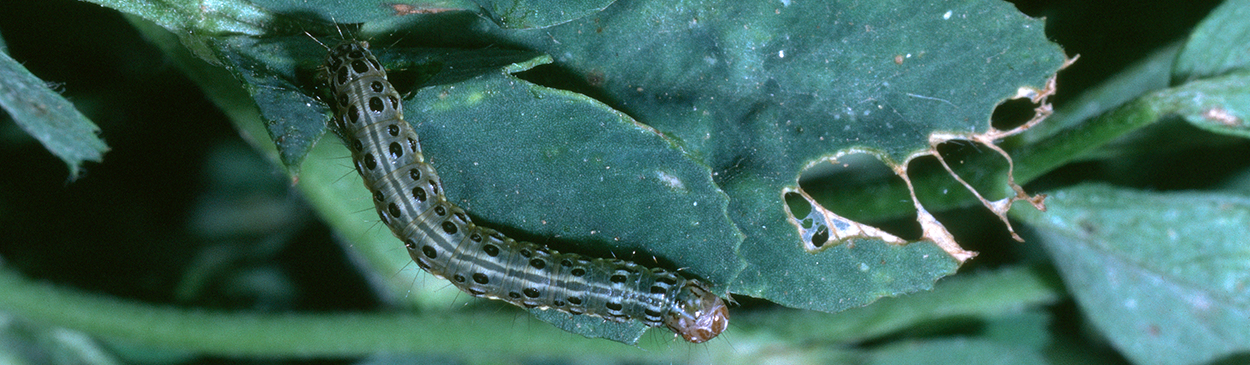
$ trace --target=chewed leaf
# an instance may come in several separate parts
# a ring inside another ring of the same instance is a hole
[[[711,167],[717,183],[731,198],[729,215],[747,237],[738,252],[748,264],[732,286],[733,292],[762,297],[790,306],[831,311],[863,305],[883,296],[923,289],[970,257],[918,203],[913,204],[928,243],[905,245],[864,225],[837,219],[827,207],[813,206],[820,218],[788,215],[785,194],[798,191],[798,179],[807,167],[850,153],[869,153],[905,179],[909,160],[933,153],[935,145],[959,138],[985,144],[1035,125],[1049,110],[1044,98],[1052,92],[1051,78],[1067,61],[1062,51],[1045,37],[1042,21],[1025,17],[1008,4],[992,1],[940,4],[897,1],[862,3],[688,1],[680,2],[621,2],[589,17],[538,32],[504,32],[500,35],[553,55],[555,61],[622,110],[680,142],[693,157]],[[1001,131],[991,128],[990,117],[996,106],[1012,98],[1026,98],[1038,104],[1036,118],[1018,129]],[[1008,200],[981,199],[999,215],[1015,200],[1033,198],[1010,185]],[[855,245],[826,244],[818,253],[803,249],[814,236],[843,237]],[[808,233],[803,222],[824,224]]]
[[[460,57],[442,58],[442,67],[423,67],[421,49],[373,41],[387,70],[414,64],[436,73],[402,105],[453,200],[484,224],[567,251],[623,255],[635,261],[647,260],[708,281],[718,290],[761,297],[789,306],[829,311],[861,306],[882,297],[926,289],[970,257],[912,195],[912,205],[923,233],[921,244],[912,244],[873,227],[843,218],[810,198],[813,215],[799,217],[789,214],[785,195],[802,193],[797,181],[807,167],[850,153],[870,153],[906,182],[908,162],[920,156],[935,155],[935,145],[952,140],[968,140],[992,148],[996,139],[1022,131],[1046,117],[1054,73],[1066,63],[1062,52],[1045,38],[1041,21],[1025,17],[1008,4],[986,0],[946,6],[901,1],[862,3],[693,1],[635,1],[615,3],[599,12],[539,30],[499,29],[487,19],[440,13],[421,14],[419,18],[464,31],[417,35],[420,43],[461,44],[468,40],[551,55],[558,82],[582,93],[559,91],[507,75],[535,64],[512,60],[517,65],[450,78]],[[324,131],[324,103],[313,100],[309,80],[296,71],[322,61],[314,42],[275,37],[244,47],[236,40],[213,43],[261,103],[275,143],[308,149]],[[989,125],[994,107],[1013,97],[1036,102],[1037,114],[1021,127],[1002,131]],[[380,18],[362,27],[402,39],[422,24]],[[1033,198],[1009,182],[1007,199],[978,198],[1001,217],[1015,200]],[[284,146],[284,162],[299,163],[303,150]],[[805,246],[823,235],[830,237],[815,250]],[[334,18],[329,12],[307,18]],[[393,246],[378,249],[394,256]]]
[[[836,243],[856,239],[876,238],[892,244],[904,244],[905,240],[882,230],[840,216],[822,206],[814,199],[801,189],[787,189],[786,194],[788,198],[792,196],[802,198],[802,203],[786,204],[787,214],[796,218],[791,220],[799,229],[804,248],[813,253],[835,245]],[[791,210],[795,205],[805,204],[809,212],[801,219]]]

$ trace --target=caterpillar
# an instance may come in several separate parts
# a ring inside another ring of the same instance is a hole
[[[472,295],[499,300],[526,308],[553,309],[576,315],[592,315],[616,322],[638,320],[651,327],[665,326],[690,343],[701,343],[715,337],[728,326],[728,310],[724,302],[699,280],[688,279],[664,268],[651,268],[626,260],[588,257],[555,251],[538,244],[511,239],[492,229],[475,225],[465,211],[447,200],[435,169],[425,161],[415,130],[403,119],[400,95],[387,79],[386,72],[364,41],[346,41],[330,49],[323,71],[330,90],[334,129],[351,151],[353,162],[371,196],[381,221],[403,242],[411,258],[421,268]]]

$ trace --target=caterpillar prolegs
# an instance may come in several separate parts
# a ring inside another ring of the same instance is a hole
[[[689,342],[700,343],[715,337],[727,327],[728,307],[703,283],[660,268],[649,268],[636,263],[617,259],[593,258],[550,250],[538,244],[513,240],[491,229],[475,225],[462,209],[449,202],[443,194],[438,176],[431,165],[424,161],[416,133],[403,118],[399,94],[388,81],[385,70],[369,50],[367,42],[346,42],[331,49],[325,65],[331,93],[337,131],[351,151],[356,168],[370,191],[378,214],[395,236],[399,237],[418,266],[436,276],[448,279],[460,289],[475,296],[501,300],[526,308],[554,309],[573,314],[593,315],[617,322],[639,320],[652,327],[666,326]]]

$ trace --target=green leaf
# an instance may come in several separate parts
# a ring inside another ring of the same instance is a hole
[[[429,151],[430,160],[440,173],[449,198],[485,222],[505,227],[526,227],[526,234],[575,242],[587,242],[614,247],[612,251],[636,261],[651,259],[627,256],[635,250],[669,260],[679,260],[686,273],[703,277],[714,283],[728,282],[740,264],[734,250],[741,239],[724,212],[729,201],[714,185],[708,168],[690,161],[677,146],[652,129],[580,94],[537,86],[499,72],[451,85],[421,89],[406,106],[415,115],[411,120]],[[483,178],[492,175],[511,176],[511,180]],[[546,209],[517,209],[530,206]],[[560,224],[554,224],[557,211]]]
[[[447,195],[488,226],[521,227],[536,240],[557,239],[548,243],[561,250],[561,241],[580,243],[564,251],[597,253],[594,247],[612,247],[611,252],[597,252],[654,264],[650,255],[680,263],[684,272],[718,284],[728,282],[741,264],[734,250],[741,237],[724,213],[729,201],[712,182],[710,170],[689,160],[677,147],[650,128],[635,123],[628,117],[578,94],[532,85],[501,73],[486,75],[457,84],[421,89],[405,107],[415,115],[409,120],[417,129],[431,162],[440,172]],[[491,175],[513,177],[507,180],[482,178]],[[582,319],[591,323],[603,323],[601,319]],[[641,252],[648,256],[632,256],[632,252]]]
[[[1156,107],[1169,109],[1197,127],[1216,133],[1250,138],[1250,70],[1194,81],[1159,95]]]
[[[6,312],[0,312],[0,363],[16,365],[56,363],[61,364],[106,365],[122,364],[95,340],[84,333],[68,329],[33,323],[21,317],[16,317]]]
[[[957,264],[932,243],[892,246],[877,240],[863,240],[814,253],[805,252],[795,218],[787,215],[782,191],[795,187],[804,168],[841,153],[865,151],[894,166],[927,149],[931,133],[967,134],[987,131],[993,107],[1028,87],[1040,89],[1065,60],[1061,51],[1044,37],[1041,21],[1027,18],[1004,2],[968,2],[955,6],[904,1],[860,3],[687,1],[681,2],[620,2],[590,17],[539,31],[502,32],[501,36],[549,54],[573,76],[583,78],[613,106],[679,141],[693,157],[710,166],[717,183],[731,197],[730,216],[747,237],[739,253],[749,264],[732,286],[732,292],[765,298],[788,306],[833,311],[864,305],[882,296],[927,289],[935,279],[953,272]]]
[[[329,118],[329,107],[319,102],[310,94],[303,93],[296,82],[315,83],[312,72],[297,73],[300,66],[291,54],[303,54],[304,68],[310,70],[317,67],[308,62],[321,49],[307,38],[289,37],[273,40],[260,40],[249,37],[230,37],[221,40],[220,44],[210,39],[210,47],[217,49],[217,57],[243,81],[244,89],[252,96],[260,110],[271,139],[280,151],[282,161],[289,166],[296,166],[308,154],[308,149],[322,137],[326,130],[326,122]]]
[[[638,321],[633,321],[618,323],[607,321],[600,318],[577,315],[577,316],[553,310],[531,309],[528,311],[538,319],[550,323],[556,327],[566,331],[583,335],[589,338],[602,338],[633,345],[637,344],[639,340],[649,328],[645,325]]]
[[[1052,271],[1025,267],[1013,267],[989,272],[955,275],[936,284],[934,290],[880,300],[872,305],[848,310],[837,314],[828,314],[809,311],[799,312],[774,313],[766,311],[749,313],[736,317],[736,328],[748,333],[761,332],[775,337],[793,339],[792,343],[806,343],[814,341],[828,341],[836,343],[860,343],[877,339],[911,328],[925,328],[933,324],[960,318],[976,321],[1012,315],[1024,307],[1052,304],[1061,298],[1062,285]]]
[[[876,352],[866,364],[877,365],[906,364],[964,364],[973,365],[984,364],[989,365],[1022,364],[1048,364],[1038,351],[1011,344],[981,339],[967,339],[953,338],[922,341],[914,341],[898,343]]]
[[[231,37],[209,40],[210,47],[216,49],[216,57],[243,81],[243,86],[257,103],[264,118],[269,136],[277,146],[282,162],[295,171],[313,146],[325,134],[331,114],[329,107],[319,100],[315,87],[321,85],[318,67],[324,63],[325,49],[306,35],[260,39],[249,37]],[[432,79],[425,77],[431,84],[452,83],[486,72],[493,72],[508,65],[539,57],[533,52],[502,50],[467,50],[420,48],[390,48],[376,51],[379,58],[390,66],[401,70],[405,69],[441,71]]]
[[[429,82],[437,86],[420,89],[404,105],[409,119],[421,136],[424,150],[431,151],[428,159],[439,170],[449,198],[469,210],[477,220],[501,227],[524,227],[535,236],[615,247],[611,252],[640,252],[682,262],[683,268],[714,283],[727,282],[740,264],[733,252],[737,231],[724,215],[726,199],[712,183],[707,167],[690,162],[675,146],[650,129],[581,95],[537,86],[506,75],[546,62],[546,57],[505,67],[506,63],[534,53],[493,50],[470,51],[389,49],[379,51],[377,56],[389,65],[443,64],[446,71]],[[348,153],[338,143],[330,143],[326,149],[316,148],[300,177],[306,194],[326,212],[352,238],[370,235],[370,244],[354,245],[383,273],[399,272],[410,261],[392,236],[366,234],[377,225],[372,217],[368,193],[355,178],[342,178],[355,173],[337,160]],[[268,70],[257,75],[273,82],[259,86],[248,86],[255,96],[271,93],[293,99],[309,98],[287,78],[298,78],[300,66],[264,67],[225,51],[221,59],[235,63],[247,81],[249,70]],[[324,131],[326,117],[304,104],[268,103],[257,96],[266,119],[290,121]],[[605,337],[616,324],[595,319],[579,333]],[[545,207],[566,215],[559,226],[547,225],[544,210],[523,210],[514,207]],[[392,277],[397,292],[406,292],[413,282],[406,277]],[[466,178],[472,176],[513,176],[511,181]],[[613,337],[626,342],[635,342],[639,333]],[[257,59],[268,53],[284,53],[260,46]],[[574,251],[611,253],[584,247],[568,247]],[[272,70],[291,70],[286,77]],[[325,52],[305,38],[302,42]],[[551,189],[558,186],[579,187],[575,189]],[[494,73],[473,76],[492,68]],[[312,109],[315,116],[302,117]],[[297,44],[279,41],[272,44]]]
[[[1243,196],[1208,193],[1147,193],[1101,186],[1082,186],[1055,192],[1048,201],[1048,212],[1044,214],[1022,211],[1018,214],[1036,228],[1071,291],[1084,311],[1115,346],[1132,360],[1139,363],[1180,364],[1205,363],[1229,354],[1250,351],[1250,296],[1246,289],[1250,279],[1250,247],[1245,242],[1250,233],[1250,200]]]
[[[99,128],[76,109],[74,105],[56,92],[47,87],[47,83],[32,74],[24,67],[6,53],[0,51],[0,107],[10,114],[15,123],[37,140],[50,152],[67,164],[71,179],[79,176],[81,165],[86,161],[100,162],[108,147],[98,136]]]
[[[472,0],[480,5],[491,18],[502,27],[516,29],[543,28],[568,22],[598,12],[611,4],[616,0],[595,0],[591,1],[581,0]]]
[[[1227,0],[1208,15],[1190,35],[1176,61],[1176,66],[1173,72],[1173,80],[1181,82],[1202,78],[1220,75],[1236,70],[1247,70],[1250,66],[1250,21],[1250,0]]]
[[[184,42],[190,43],[208,35],[241,34],[259,35],[265,31],[263,25],[278,28],[290,25],[276,20],[272,14],[250,2],[239,0],[225,0],[208,4],[195,0],[150,0],[146,1],[126,0],[85,0],[129,14],[136,15],[181,35]],[[187,45],[198,50],[200,46]],[[208,56],[200,53],[201,58]]]
[[[890,161],[904,161],[910,153],[926,149],[931,131],[961,132],[971,130],[986,131],[991,110],[1025,86],[1042,87],[1064,61],[1063,53],[1042,34],[1042,21],[1025,17],[1007,3],[975,0],[958,6],[925,4],[906,1],[845,3],[693,1],[673,2],[637,1],[617,4],[596,15],[547,30],[505,32],[501,35],[553,55],[558,63],[601,87],[614,105],[642,121],[678,137],[703,159],[719,167],[749,156],[782,165],[762,172],[786,171],[790,178],[815,157],[854,146],[866,146]]]
[[[998,1],[978,1],[954,6],[919,4],[903,1],[826,4],[802,2],[761,3],[721,1],[633,1],[615,4],[589,16],[539,30],[509,30],[461,13],[422,15],[408,21],[380,18],[363,25],[387,69],[428,68],[436,71],[405,104],[405,114],[420,134],[426,155],[439,172],[450,198],[486,225],[568,251],[619,256],[676,268],[734,293],[760,297],[793,307],[832,311],[861,306],[885,296],[922,290],[957,268],[958,262],[932,242],[900,246],[868,238],[811,252],[805,250],[795,217],[788,215],[783,197],[807,167],[843,153],[865,151],[896,167],[928,149],[932,134],[972,137],[989,131],[990,112],[1002,101],[1022,95],[1042,95],[1049,79],[1064,62],[1064,54],[1043,35],[1041,23]],[[323,135],[327,111],[315,98],[319,84],[311,75],[324,58],[324,50],[290,28],[316,29],[318,35],[334,34],[306,20],[322,20],[376,4],[358,3],[343,8],[311,10],[292,15],[264,9],[274,27],[261,22],[258,29],[283,29],[264,37],[206,35],[184,43],[205,45],[211,60],[226,64],[255,99],[285,163],[295,167],[310,150],[300,183],[328,217],[344,232],[364,232],[376,222],[368,212],[366,192],[330,194],[353,185],[340,148],[319,157],[312,146]],[[498,53],[494,48],[450,52],[404,44],[495,44],[529,56],[450,78],[445,73]],[[534,65],[531,51],[553,55],[559,86],[574,86],[581,94],[550,89],[507,75]],[[394,276],[398,242],[358,246],[381,273]]]

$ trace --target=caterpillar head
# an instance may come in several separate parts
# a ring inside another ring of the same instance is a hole
[[[341,91],[349,82],[367,75],[375,75],[386,78],[385,70],[369,50],[369,43],[362,41],[352,41],[340,44],[331,49],[324,68],[329,76],[329,81],[332,91]]]
[[[686,340],[693,343],[701,343],[713,338],[726,329],[728,322],[728,309],[722,299],[714,294],[702,283],[696,280],[688,280],[677,294],[673,309],[669,311],[664,321],[665,325]]]

